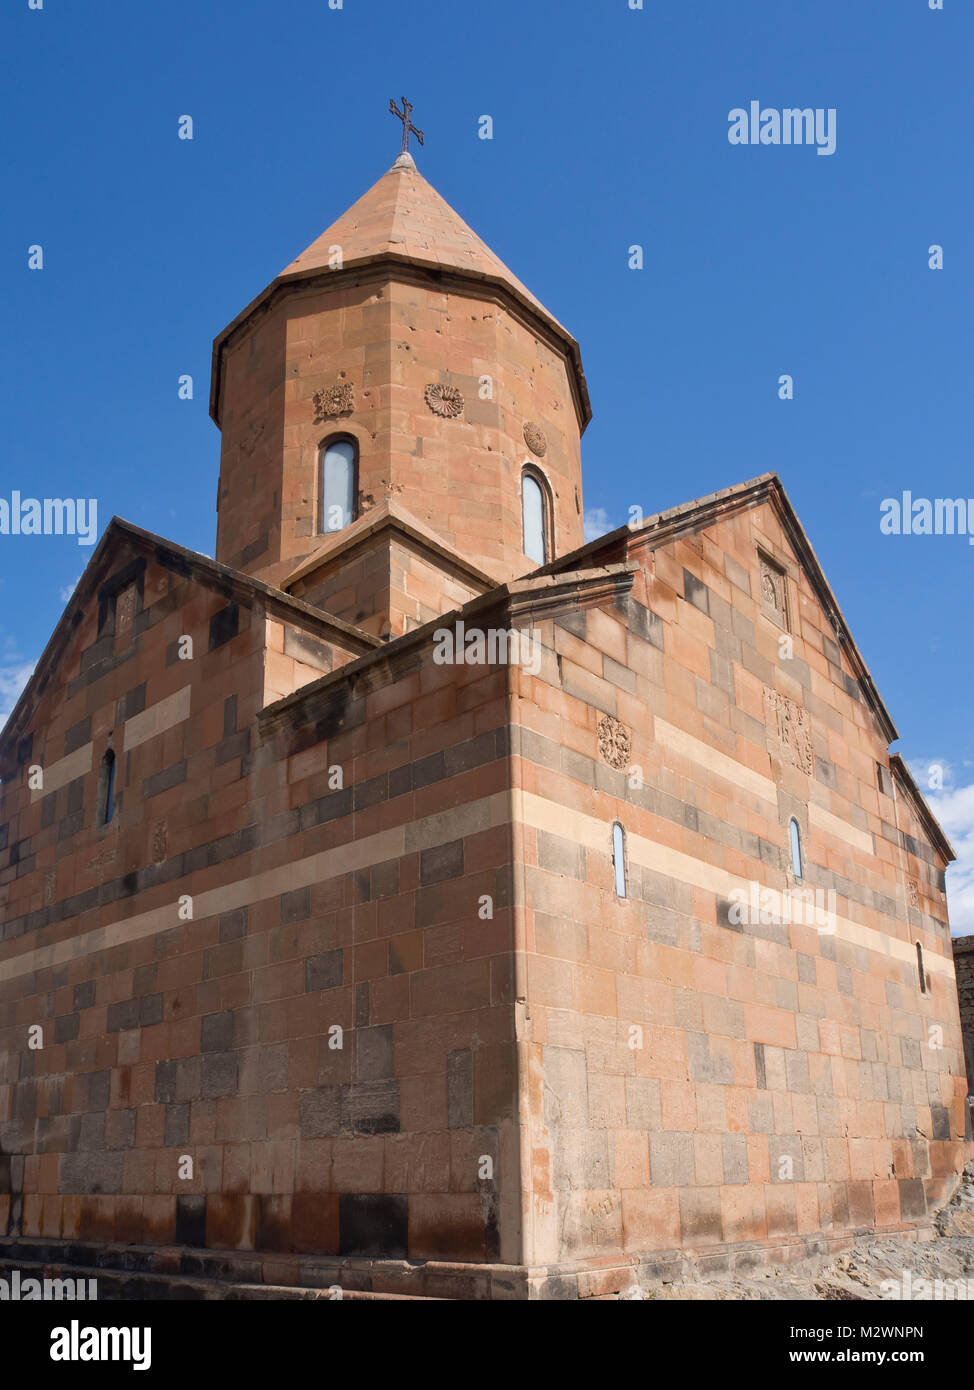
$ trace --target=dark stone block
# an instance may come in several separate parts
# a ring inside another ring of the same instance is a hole
[[[261,555],[267,551],[269,543],[269,533],[265,531],[253,541],[244,547],[241,553],[240,567],[244,568]]]
[[[239,939],[246,935],[248,924],[248,913],[247,908],[239,908],[221,915],[219,926],[219,939],[221,943]]]
[[[815,960],[813,956],[799,952],[797,956],[798,975],[801,982],[813,985],[817,984],[817,977]]]
[[[933,1135],[933,1140],[950,1140],[950,1120],[949,1113],[944,1106],[935,1104],[931,1108]]]
[[[12,866],[25,861],[30,857],[30,848],[31,842],[29,837],[16,842],[11,846],[9,864]]]
[[[709,615],[709,590],[707,586],[684,568],[683,574],[684,578],[684,595],[686,600],[703,612]]]
[[[225,738],[215,748],[215,766],[221,766],[235,758],[242,758],[250,751],[251,733],[250,729],[245,729]]]
[[[280,918],[282,924],[298,922],[307,919],[310,914],[310,889],[306,887],[289,892],[282,893],[280,900]]]
[[[224,835],[221,840],[215,840],[206,847],[206,862],[208,866],[219,865],[229,859],[235,859],[239,855],[245,855],[257,847],[257,843],[260,838],[260,826],[246,826],[241,830],[235,830],[232,835]]]
[[[451,777],[493,761],[497,758],[495,731],[491,730],[454,747],[444,750],[444,768],[446,777]]]
[[[231,640],[237,635],[239,628],[239,610],[237,604],[231,604],[213,615],[210,620],[209,635],[209,650],[211,651]]]
[[[206,1198],[202,1195],[177,1196],[176,1244],[203,1248],[206,1243]]]
[[[444,755],[442,751],[416,761],[412,766],[412,790],[419,790],[435,782],[443,780],[445,773]]]
[[[109,1033],[133,1028],[139,1026],[139,999],[130,999],[108,1005],[107,1029]]]
[[[339,1198],[339,1254],[344,1257],[363,1257],[404,1259],[408,1252],[408,1199],[405,1195],[391,1194],[341,1194]]]
[[[228,738],[237,732],[237,712],[238,698],[235,693],[224,700],[224,718],[223,737]]]
[[[831,788],[836,788],[836,777],[834,765],[829,760],[816,756],[814,761],[815,769],[815,775],[818,780]]]
[[[767,1089],[766,1074],[765,1049],[764,1044],[754,1043],[756,1074],[756,1084],[759,1089]]]
[[[82,812],[84,808],[85,777],[80,777],[69,783],[67,790],[67,812],[69,816],[75,816]]]
[[[350,788],[344,788],[321,798],[302,809],[302,828],[329,822],[332,820],[342,818],[351,813],[352,807],[352,796]]]
[[[187,771],[187,764],[184,759],[177,763],[144,780],[142,787],[143,800],[147,800],[186,781]]]
[[[233,1039],[233,1012],[228,1010],[203,1016],[201,1023],[201,1052],[231,1050]]]
[[[96,995],[96,985],[93,979],[74,986],[73,1003],[73,1008],[77,1012],[94,1006]]]
[[[356,785],[352,790],[353,796],[353,810],[357,811],[367,809],[387,799],[388,793],[388,779],[386,773]]]
[[[740,919],[741,909],[740,903],[733,903],[729,900],[717,898],[716,913],[718,924],[738,933],[743,933],[743,924]]]
[[[164,1144],[168,1147],[182,1146],[188,1144],[190,1129],[190,1107],[188,1103],[167,1104],[166,1110]]]
[[[167,1103],[175,1100],[176,1090],[176,1060],[166,1060],[156,1062],[155,1081],[155,1101],[161,1103]]]
[[[63,1155],[59,1164],[59,1188],[61,1192],[86,1195],[93,1194],[116,1194],[121,1191],[123,1164],[122,1151],[112,1152],[102,1150],[89,1152],[81,1151]]]
[[[161,993],[144,996],[138,1000],[139,1018],[139,1026],[151,1026],[162,1022],[163,1014],[163,997]]]
[[[108,662],[114,654],[114,633],[107,633],[81,652],[80,670],[83,675],[92,672],[103,663]]]
[[[464,859],[463,854],[463,843],[462,839],[422,851],[420,857],[420,882],[424,887],[461,876],[463,872]]]
[[[388,775],[388,795],[390,800],[408,793],[412,790],[412,768],[410,764],[390,771]]]
[[[925,1191],[923,1182],[920,1178],[898,1179],[900,1202],[900,1209],[902,1220],[921,1220],[927,1217],[927,1209]]]
[[[238,1058],[235,1052],[215,1052],[204,1055],[202,1061],[202,1076],[201,1095],[204,1100],[235,1095],[238,1090]]]
[[[399,1081],[392,1079],[379,1081],[358,1083],[342,1088],[342,1130],[350,1133],[370,1135],[400,1132],[400,1108]]]
[[[55,1020],[54,1037],[55,1043],[64,1043],[75,1039],[79,1036],[80,1020],[77,1013],[58,1016]]]
[[[306,990],[310,992],[335,988],[343,983],[343,951],[338,949],[306,958]]]
[[[329,645],[296,628],[286,628],[285,633],[285,654],[325,672],[331,671],[333,667],[333,653]]]
[[[336,1086],[325,1086],[301,1093],[299,1100],[301,1138],[317,1138],[338,1136],[341,1131],[341,1115],[342,1107],[341,1088]]]
[[[146,683],[144,682],[131,689],[117,700],[115,723],[118,728],[132,717],[143,712],[146,706]]]

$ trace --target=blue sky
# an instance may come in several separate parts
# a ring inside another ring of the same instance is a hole
[[[424,174],[580,341],[595,414],[583,443],[587,511],[594,527],[621,524],[633,502],[653,512],[774,468],[790,493],[902,737],[897,747],[920,774],[933,761],[945,767],[945,790],[930,797],[962,858],[949,874],[954,932],[974,930],[974,754],[970,601],[974,553],[965,536],[881,536],[880,501],[907,491],[928,499],[974,496],[971,457],[972,303],[971,64],[974,12],[963,0],[854,0],[645,1],[641,11],[624,0],[427,0],[421,5],[378,0],[254,0],[156,5],[9,0],[0,19],[6,166],[0,225],[0,281],[9,326],[0,343],[6,440],[0,494],[97,497],[100,531],[114,513],[205,552],[213,552],[219,437],[206,412],[212,337],[289,261],[393,163],[400,130],[386,106],[405,91],[427,140],[418,160]],[[69,537],[0,537],[0,715],[10,708],[90,553]],[[835,108],[836,150],[728,143],[728,113],[755,100],[765,108]],[[193,374],[194,400],[177,399],[181,373]],[[43,246],[44,270],[28,270],[27,247]],[[178,140],[177,121],[191,114],[195,139]],[[930,245],[944,246],[944,269],[928,268]],[[778,399],[781,375],[794,377],[794,400]],[[493,140],[478,139],[478,119],[493,117]],[[643,247],[644,269],[630,270],[628,249]]]

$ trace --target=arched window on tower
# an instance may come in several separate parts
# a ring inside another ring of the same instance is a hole
[[[103,826],[109,824],[113,819],[115,807],[115,775],[116,767],[114,751],[109,747],[102,760],[99,779],[98,798],[98,812],[99,824]]]
[[[326,442],[321,446],[320,461],[321,475],[320,488],[321,504],[320,529],[322,533],[338,531],[349,525],[355,518],[355,502],[357,482],[358,451],[355,441],[346,435]]]
[[[535,470],[526,468],[522,474],[522,500],[523,554],[540,565],[546,564],[551,558],[551,515],[550,494],[545,480]]]
[[[620,822],[613,822],[613,861],[615,881],[615,889],[617,897],[624,900],[627,896],[627,882],[625,844],[625,834],[624,829]]]
[[[799,880],[803,878],[803,858],[800,829],[796,819],[792,818],[789,823],[790,845],[791,851],[792,871],[795,878]]]

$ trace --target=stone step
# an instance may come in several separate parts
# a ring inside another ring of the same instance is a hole
[[[19,1271],[22,1285],[27,1278],[42,1280],[66,1279],[97,1280],[98,1302],[127,1301],[220,1301],[281,1301],[331,1301],[329,1289],[267,1284],[252,1284],[221,1279],[165,1273],[152,1273],[55,1261],[38,1262],[9,1257],[0,1252],[0,1279],[6,1280],[9,1288],[14,1270]],[[432,1301],[421,1296],[351,1290],[342,1292],[342,1301]]]
[[[138,1298],[283,1298],[290,1300],[330,1300],[332,1287],[342,1283],[342,1301],[443,1301],[433,1295],[369,1289],[363,1261],[336,1262],[327,1258],[272,1257],[272,1265],[294,1281],[281,1284],[266,1274],[264,1256],[253,1251],[201,1250],[188,1247],[153,1248],[148,1245],[99,1244],[88,1241],[45,1240],[41,1237],[0,1236],[0,1277],[8,1278],[15,1268],[23,1275],[53,1279],[99,1279],[99,1300]],[[346,1287],[357,1282],[362,1288]]]

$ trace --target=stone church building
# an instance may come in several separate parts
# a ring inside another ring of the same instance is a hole
[[[143,1291],[179,1277],[456,1298],[584,1298],[620,1292],[691,1263],[702,1270],[830,1252],[861,1231],[920,1231],[969,1156],[964,1058],[943,880],[953,852],[892,742],[899,736],[780,480],[771,473],[584,542],[580,441],[591,412],[578,344],[428,184],[408,153],[241,312],[214,342],[211,409],[222,434],[215,561],[117,518],[107,528],[0,739],[0,1260],[137,1272]]]

